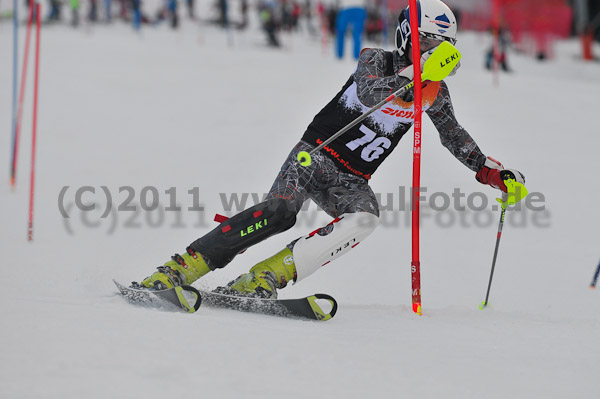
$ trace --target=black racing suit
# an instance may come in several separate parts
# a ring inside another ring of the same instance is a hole
[[[356,71],[348,80],[342,89],[315,117],[304,134],[303,141],[315,146],[321,143],[372,107],[409,82],[407,78],[398,76],[399,71],[410,65],[410,61],[396,52],[387,52],[381,49],[364,49],[360,56]],[[327,146],[323,151],[328,157],[335,161],[340,169],[368,179],[395,147],[414,122],[414,102],[397,98],[376,111],[364,120]],[[427,113],[439,132],[442,144],[460,161],[476,173],[485,162],[485,157],[469,134],[457,121],[455,117],[447,85],[443,82],[428,82],[423,88],[423,110]]]
[[[203,255],[211,269],[224,267],[241,251],[273,235],[289,229],[295,224],[297,214],[306,200],[311,199],[335,219],[346,213],[367,212],[379,216],[379,209],[376,197],[368,184],[371,175],[396,146],[401,138],[410,128],[414,121],[414,104],[412,100],[398,98],[387,104],[319,152],[313,155],[311,165],[302,168],[297,161],[299,151],[309,151],[334,134],[377,103],[409,82],[406,78],[397,76],[397,72],[410,65],[407,59],[399,56],[397,52],[387,52],[381,49],[366,49],[360,56],[356,70],[338,94],[316,116],[305,132],[300,143],[293,148],[274,181],[267,200],[236,215],[193,243],[190,247]],[[429,82],[423,89],[423,107],[437,128],[442,142],[458,160],[474,171],[478,171],[485,161],[485,157],[469,134],[456,122],[447,86],[444,82]],[[251,235],[243,234],[248,225],[256,224],[257,217],[265,220],[259,232]],[[318,235],[328,235],[327,226],[318,231]],[[287,246],[293,250],[296,239]]]

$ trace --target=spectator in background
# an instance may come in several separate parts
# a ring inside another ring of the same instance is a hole
[[[313,20],[313,11],[312,7],[311,0],[305,0],[303,9],[303,13],[305,18],[308,31],[311,36],[318,36],[318,32],[314,25]]]
[[[242,18],[242,20],[239,27],[240,29],[244,29],[247,27],[248,23],[248,11],[249,9],[248,0],[241,0],[240,5],[240,11]]]
[[[49,22],[54,21],[59,21],[60,19],[60,9],[61,5],[60,0],[50,0],[50,11],[48,15],[47,21]],[[29,8],[30,2],[26,0],[26,3]]]
[[[338,11],[336,21],[336,54],[339,59],[342,59],[344,54],[344,45],[346,32],[350,25],[352,29],[353,45],[353,55],[356,60],[358,60],[362,46],[362,42],[361,41],[367,15],[365,7],[364,0],[337,0]]]
[[[296,31],[298,30],[298,22],[302,14],[302,9],[300,5],[295,0],[291,5],[291,30]]]
[[[228,18],[228,4],[227,0],[218,0],[217,4],[218,12],[219,10],[218,24],[222,26],[223,27],[227,28],[229,23]]]
[[[79,24],[79,9],[80,3],[79,5],[79,0],[70,0],[71,13],[72,13],[71,25],[76,28]]]
[[[169,0],[168,3],[168,7],[170,19],[170,25],[173,29],[177,28],[179,24],[177,6],[177,1],[175,0]]]
[[[141,13],[141,0],[131,0],[131,4],[133,9],[133,23],[134,29],[139,30],[141,27],[142,18]]]
[[[183,3],[185,3],[186,8],[187,10],[187,14],[189,19],[194,20],[195,18],[194,10],[195,6],[195,0],[184,0]]]
[[[278,23],[275,14],[275,4],[271,2],[261,1],[258,5],[259,16],[264,30],[266,31],[269,46],[276,47],[281,47],[277,36]]]
[[[338,8],[335,6],[330,6],[325,8],[325,12],[328,24],[329,31],[331,35],[335,35],[336,33],[335,29],[336,27],[336,20],[338,12]]]
[[[179,26],[178,9],[176,0],[163,0],[163,4],[159,9],[156,15],[156,19],[152,23],[155,25],[167,20],[171,28],[175,29]],[[146,22],[143,17],[142,18],[142,22]]]
[[[500,28],[498,32],[498,52],[496,61],[501,69],[506,72],[511,72],[511,70],[508,66],[507,61],[507,50],[510,44],[508,33],[504,28]],[[493,43],[486,56],[486,69],[490,70],[494,69],[494,45]]]
[[[188,17],[193,20],[195,19],[194,7],[195,5],[195,0],[186,0],[186,4],[188,13]]]
[[[111,6],[112,0],[104,0],[105,18],[105,22],[110,23],[111,21]]]
[[[378,41],[382,35],[384,26],[384,24],[379,7],[368,7],[367,10],[367,16],[365,26],[364,33],[368,41]]]
[[[279,12],[281,16],[280,20],[281,22],[281,28],[286,31],[290,31],[292,26],[292,8],[291,3],[286,0],[279,0],[278,3],[279,3],[276,7]]]
[[[98,9],[97,0],[90,0],[90,7],[88,15],[88,20],[91,22],[96,22],[98,18]]]

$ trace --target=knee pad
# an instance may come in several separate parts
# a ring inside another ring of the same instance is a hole
[[[313,273],[321,267],[325,265],[346,253],[357,245],[373,232],[380,222],[379,218],[373,214],[366,212],[359,212],[357,213],[345,214],[336,219],[328,225],[313,232],[306,236],[302,237],[295,242],[292,250],[297,273],[297,279],[300,280]]]
[[[226,266],[237,254],[275,234],[282,232],[292,227],[296,221],[296,209],[289,201],[279,198],[273,198],[245,210],[223,222],[216,228],[190,245],[193,250],[198,252],[207,260],[207,264],[212,270]]]

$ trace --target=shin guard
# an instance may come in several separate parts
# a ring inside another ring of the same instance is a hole
[[[295,242],[292,250],[297,273],[297,279],[300,280],[313,273],[321,267],[327,264],[352,249],[373,232],[380,222],[378,217],[373,214],[366,212],[359,212],[357,213],[345,214],[337,218],[330,224],[313,232],[306,236],[302,237]]]
[[[275,234],[282,232],[290,228],[295,224],[297,211],[289,201],[278,198],[273,198],[248,209],[226,220],[213,230],[190,245],[193,250],[199,252],[207,261],[208,265],[212,270],[225,267],[237,254]]]

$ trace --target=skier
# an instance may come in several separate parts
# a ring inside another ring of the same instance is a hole
[[[403,98],[394,100],[312,156],[312,163],[306,167],[299,165],[297,158],[300,151],[310,151],[367,110],[413,79],[411,36],[408,7],[400,13],[396,35],[396,49],[391,52],[376,48],[363,50],[356,69],[339,92],[312,120],[300,141],[292,150],[276,178],[266,200],[224,221],[212,231],[190,244],[183,255],[176,254],[153,274],[140,283],[133,283],[133,288],[167,289],[180,285],[189,285],[211,271],[224,267],[240,252],[274,235],[292,227],[304,202],[310,198],[334,219],[328,225],[295,240],[274,255],[260,262],[226,286],[217,288],[216,292],[276,299],[278,290],[290,283],[301,280],[355,247],[372,233],[379,223],[379,212],[377,200],[369,185],[369,179],[414,123],[414,104],[412,90]],[[504,168],[499,162],[485,156],[468,133],[456,120],[447,85],[443,82],[425,82],[423,90],[423,107],[439,132],[442,144],[461,162],[475,173],[477,181],[507,192],[502,176],[509,172],[518,182],[525,183],[521,172]],[[449,8],[439,0],[420,0],[420,42],[423,62],[442,41],[456,42],[456,18]]]

